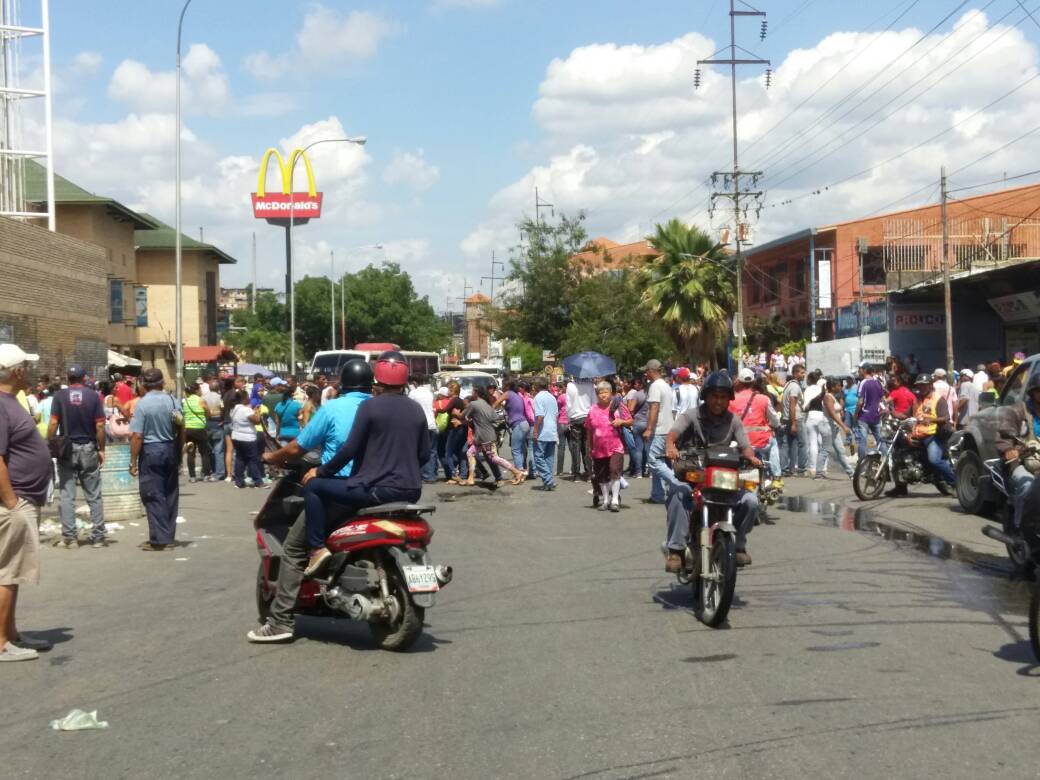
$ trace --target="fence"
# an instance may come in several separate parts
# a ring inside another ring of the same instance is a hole
[[[980,268],[991,268],[1013,260],[1040,257],[1040,221],[989,217],[949,219],[949,242],[952,271],[965,271]],[[941,223],[907,219],[894,219],[883,222],[884,266],[886,272],[942,272],[943,239]]]

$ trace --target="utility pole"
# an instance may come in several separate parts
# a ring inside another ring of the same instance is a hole
[[[540,210],[544,208],[550,208],[551,216],[554,217],[554,204],[546,202],[540,200],[538,189],[536,185],[535,190],[535,222],[536,226],[540,226],[541,222],[540,217]]]
[[[733,143],[733,166],[731,172],[716,172],[712,174],[713,187],[722,182],[721,190],[712,193],[710,213],[714,214],[715,199],[722,197],[732,199],[733,215],[732,235],[735,243],[737,311],[734,326],[738,340],[738,352],[743,354],[745,333],[743,306],[743,259],[741,247],[748,216],[748,205],[741,206],[741,201],[753,202],[757,217],[761,207],[762,191],[753,191],[763,172],[754,171],[741,171],[739,165],[737,92],[737,65],[771,65],[769,60],[750,57],[737,59],[736,28],[736,17],[766,17],[765,12],[757,10],[742,2],[748,10],[736,10],[736,0],[730,0],[730,57],[726,59],[708,59],[698,61],[698,65],[707,64],[729,65],[731,72],[732,125]],[[695,88],[700,84],[700,68],[695,72]],[[764,40],[766,23],[763,19],[760,37]],[[741,183],[744,179],[751,179],[750,188]],[[767,70],[767,87],[771,80],[771,70]]]
[[[862,237],[857,239],[858,271],[858,320],[859,342],[859,362],[864,361],[863,350],[864,320],[864,303],[863,299],[864,273],[864,259],[868,245],[867,239]]]
[[[336,317],[335,292],[334,250],[330,250],[330,341],[332,350],[336,350],[335,323]]]
[[[345,272],[340,281],[341,304],[340,311],[341,322],[340,323],[340,341],[341,349],[347,349],[346,328],[345,286],[346,276]]]
[[[257,286],[257,270],[256,247],[256,236],[255,231],[252,234],[252,280],[251,303],[251,311],[255,314],[256,308]]]
[[[496,274],[497,267],[501,267],[504,269],[505,262],[501,261],[497,261],[495,258],[495,250],[492,251],[491,268],[491,275],[481,277],[481,281],[489,280],[491,284],[491,293],[492,303],[494,302],[495,296],[495,285],[496,281],[504,281],[506,277],[498,277]]]
[[[944,289],[946,349],[947,371],[949,376],[953,377],[954,365],[953,337],[952,326],[952,307],[950,278],[949,231],[947,212],[947,204],[948,196],[946,170],[945,166],[941,166],[941,213],[943,238],[942,261]]]

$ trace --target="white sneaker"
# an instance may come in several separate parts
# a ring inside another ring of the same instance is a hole
[[[620,482],[620,489],[623,490],[628,488],[629,484],[627,480],[623,477],[621,477]]]
[[[26,661],[38,659],[39,656],[36,650],[20,647],[9,641],[0,652],[0,662],[9,662]]]

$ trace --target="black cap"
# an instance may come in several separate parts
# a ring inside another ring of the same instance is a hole
[[[68,368],[67,377],[72,380],[82,380],[86,375],[84,367],[78,364],[73,364]]]
[[[142,381],[147,384],[158,384],[164,382],[164,376],[162,371],[157,368],[148,368],[141,375]]]

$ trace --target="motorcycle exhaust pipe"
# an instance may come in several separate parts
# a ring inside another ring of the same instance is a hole
[[[440,565],[435,567],[435,576],[440,586],[444,586],[450,583],[453,578],[453,570],[451,566]]]
[[[1013,538],[1006,534],[1004,531],[993,526],[984,526],[982,529],[982,534],[994,540],[1013,547],[1019,545],[1019,540]]]

